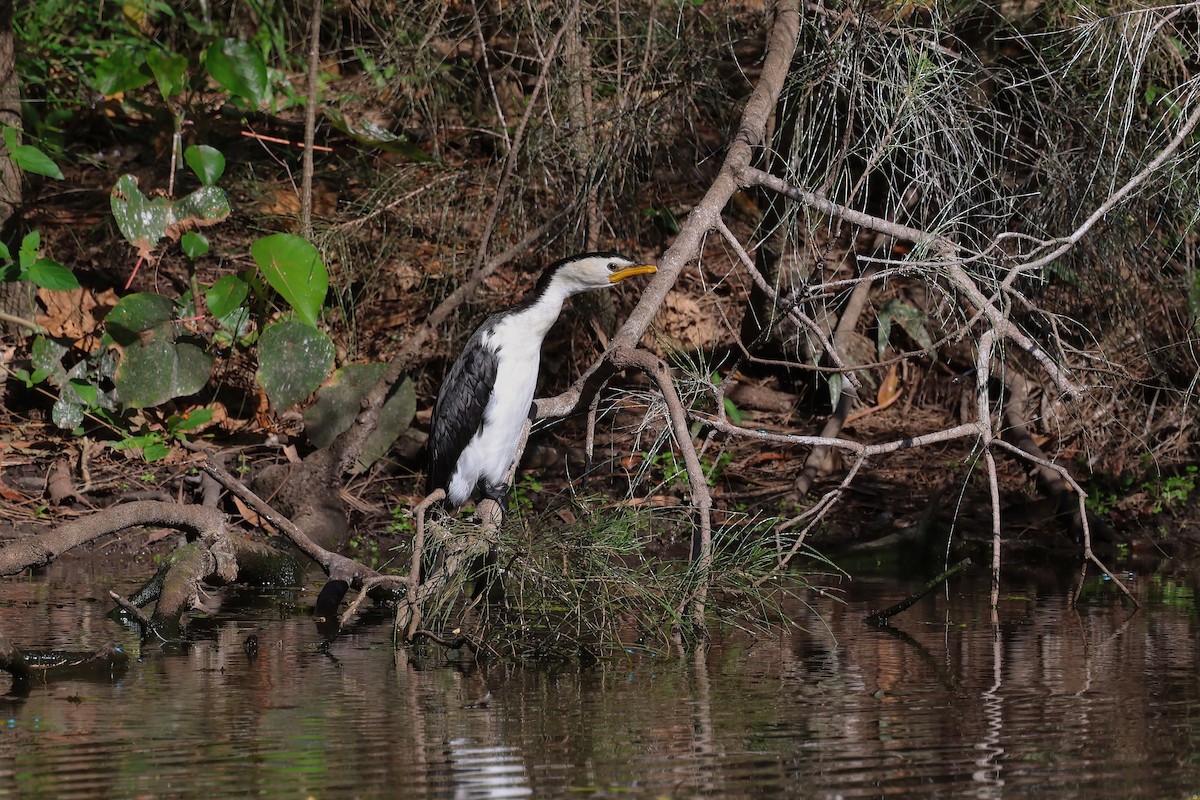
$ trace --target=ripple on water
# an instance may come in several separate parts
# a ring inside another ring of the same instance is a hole
[[[169,655],[152,648],[116,683],[63,682],[35,688],[26,698],[4,698],[8,726],[0,737],[0,794],[23,797],[355,797],[472,798],[618,796],[756,797],[1180,797],[1200,787],[1200,637],[1189,611],[1150,603],[1132,618],[1115,604],[1070,610],[1060,597],[1042,591],[1037,602],[1005,603],[995,628],[981,605],[988,592],[965,582],[952,594],[919,603],[896,620],[896,634],[863,626],[864,611],[894,602],[907,588],[886,584],[862,588],[845,605],[822,606],[824,623],[763,638],[718,640],[703,654],[681,658],[635,656],[580,670],[414,668],[390,648],[388,625],[364,626],[323,653],[310,619],[280,616],[275,598],[231,603],[206,622],[207,636]],[[110,637],[137,653],[137,645],[105,619],[104,604],[78,601],[102,595],[113,582],[107,570],[64,578],[51,568],[39,581],[7,586],[6,634],[24,646],[94,647]],[[258,657],[251,660],[241,644],[250,633],[259,638]],[[311,592],[286,599],[303,607]],[[490,691],[487,707],[468,707]]]

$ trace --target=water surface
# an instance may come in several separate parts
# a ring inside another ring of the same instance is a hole
[[[306,592],[213,595],[222,607],[192,626],[203,638],[181,647],[145,646],[106,617],[108,588],[128,593],[142,576],[113,578],[129,564],[68,559],[33,577],[0,581],[3,633],[22,647],[94,648],[111,639],[140,657],[118,680],[50,682],[23,696],[0,697],[6,724],[0,739],[0,795],[46,797],[715,797],[1188,797],[1200,790],[1200,647],[1191,585],[1185,580],[1136,575],[1131,582],[1145,606],[1135,614],[1096,581],[1079,609],[1069,607],[1066,580],[1022,578],[1007,585],[994,624],[980,576],[965,576],[897,617],[894,631],[872,629],[861,621],[866,613],[898,601],[916,584],[864,578],[843,584],[844,604],[814,596],[787,609],[801,625],[756,637],[741,631],[723,632],[706,652],[676,657],[632,652],[585,669],[453,664],[439,655],[418,661],[392,647],[389,623],[361,625],[326,650],[306,610],[320,584],[316,577]],[[254,658],[243,645],[251,634],[259,641]]]

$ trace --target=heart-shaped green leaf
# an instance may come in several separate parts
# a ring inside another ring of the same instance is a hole
[[[224,172],[226,161],[224,155],[217,149],[207,145],[194,145],[187,148],[184,153],[184,160],[205,186],[213,186]]]
[[[328,290],[328,273],[318,250],[304,238],[290,234],[279,233],[260,238],[251,245],[251,253],[267,283],[289,303],[303,321],[315,327]]]
[[[117,179],[110,195],[110,204],[119,228],[126,239],[137,249],[142,257],[149,257],[153,249],[164,236],[178,237],[190,227],[210,225],[225,219],[231,211],[225,191],[216,187],[204,186],[174,203],[165,197],[147,198],[138,187],[138,181],[134,176],[126,174]]]
[[[319,390],[316,402],[304,412],[305,425],[310,441],[319,448],[324,448],[349,427],[360,410],[360,402],[382,373],[386,365],[378,364],[349,364],[335,371],[330,381]],[[410,425],[416,410],[415,388],[411,379],[406,377],[388,399],[381,410],[377,426],[363,446],[358,469],[363,470],[385,454],[403,431]]]
[[[228,217],[231,211],[227,196],[223,189],[212,186],[203,186],[175,202],[171,222],[171,227],[167,232],[174,237],[178,235],[185,229],[194,225],[211,225]]]
[[[280,410],[290,408],[305,399],[314,392],[329,373],[334,361],[334,345],[327,335],[315,328],[297,320],[285,320],[266,327],[259,339],[258,346],[259,368],[256,380],[264,389],[275,408]]]
[[[136,293],[122,297],[104,319],[108,331],[119,344],[127,344],[135,340],[138,334],[173,320],[175,315],[175,304],[170,298],[152,293]]]
[[[228,38],[209,45],[205,53],[204,60],[209,73],[220,86],[234,95],[246,99],[253,108],[263,107],[271,99],[266,66],[260,54],[250,43]]]
[[[205,299],[209,312],[217,317],[224,317],[243,303],[248,295],[249,286],[239,275],[226,275],[216,281],[205,293]]]
[[[51,418],[56,426],[64,430],[73,430],[82,423],[85,409],[82,405],[60,397],[55,402],[52,407]]]
[[[202,340],[188,334],[179,335],[176,324],[165,323],[143,333],[133,342],[124,347],[123,356],[114,378],[117,391],[123,403],[129,407],[153,407],[177,397],[193,394],[204,387],[211,373],[212,359],[204,350]]]
[[[138,179],[127,174],[119,177],[110,194],[110,205],[119,229],[127,241],[136,248],[143,257],[148,257],[156,244],[165,235],[171,220],[171,203],[166,197],[158,197],[150,200],[138,189]]]

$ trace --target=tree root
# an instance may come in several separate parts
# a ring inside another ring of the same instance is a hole
[[[226,516],[216,509],[200,506],[148,501],[138,501],[108,508],[27,539],[11,542],[0,549],[0,575],[12,575],[32,567],[39,567],[48,564],[63,553],[102,536],[137,526],[158,526],[182,530],[203,538],[217,538],[226,531]]]

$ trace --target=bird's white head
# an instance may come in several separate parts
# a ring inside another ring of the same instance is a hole
[[[564,259],[553,266],[550,271],[553,280],[561,282],[571,294],[579,292],[611,286],[632,276],[656,272],[656,266],[651,264],[641,264],[614,252],[599,252],[582,254]]]

